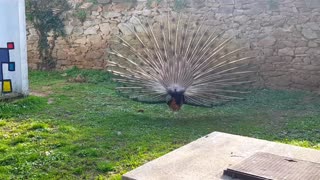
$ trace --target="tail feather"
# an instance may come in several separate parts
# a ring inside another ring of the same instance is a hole
[[[224,39],[225,33],[212,30],[204,23],[207,18],[203,18],[192,25],[190,15],[186,18],[180,13],[174,16],[168,12],[167,17],[161,22],[156,22],[152,24],[147,21],[144,23],[137,17],[132,18],[138,22],[131,26],[127,25],[128,30],[133,34],[129,37],[125,36],[118,36],[119,44],[122,48],[116,47],[111,50],[110,54],[116,56],[114,61],[109,60],[109,71],[120,77],[114,79],[128,87],[119,87],[118,90],[135,98],[153,101],[157,100],[165,101],[167,96],[174,91],[183,94],[186,103],[200,105],[209,106],[218,100],[225,101],[240,99],[236,94],[243,94],[243,91],[231,89],[236,86],[240,86],[253,82],[246,78],[252,71],[248,69],[249,61],[253,59],[252,57],[241,57],[240,52],[244,52],[245,48],[234,48],[232,43],[233,37]]]

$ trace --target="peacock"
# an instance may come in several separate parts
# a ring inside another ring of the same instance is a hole
[[[161,18],[161,22],[151,22],[148,19],[143,21],[140,18],[132,17],[132,24],[125,24],[128,31],[131,35],[115,35],[117,39],[109,51],[111,56],[109,61],[107,70],[116,76],[113,79],[121,85],[116,88],[120,92],[138,100],[147,101],[166,102],[172,111],[179,111],[184,104],[203,106],[211,106],[217,102],[221,102],[239,99],[243,99],[237,95],[248,92],[237,88],[252,82],[247,76],[253,72],[248,66],[252,57],[243,56],[246,47],[236,47],[233,42],[234,37],[230,37],[223,31],[215,30],[205,23],[207,18],[202,18],[195,20],[192,16],[188,16],[181,13],[176,13],[169,11]]]

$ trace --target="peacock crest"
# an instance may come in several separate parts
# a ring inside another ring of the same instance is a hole
[[[242,53],[245,48],[238,48],[232,43],[233,37],[229,37],[223,32],[213,30],[212,27],[205,23],[207,18],[196,20],[189,16],[168,11],[164,17],[158,22],[147,20],[143,21],[135,17],[131,18],[132,25],[126,25],[127,30],[131,35],[123,35],[117,36],[117,43],[110,48],[110,54],[114,56],[108,63],[108,70],[116,76],[115,81],[120,82],[123,86],[116,88],[121,92],[133,98],[143,101],[166,101],[170,108],[174,111],[178,111],[183,104],[188,104],[206,106],[210,106],[217,101],[227,101],[241,98],[238,95],[245,92],[237,90],[237,86],[242,86],[250,82],[247,77],[252,71],[248,69],[248,60],[253,58],[243,56]]]

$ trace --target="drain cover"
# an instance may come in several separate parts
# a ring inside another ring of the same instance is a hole
[[[239,164],[233,166],[224,171],[224,174],[233,178],[241,179],[246,180],[305,180],[320,180],[320,164],[312,162],[285,157],[267,153],[257,153],[252,156],[246,159]]]

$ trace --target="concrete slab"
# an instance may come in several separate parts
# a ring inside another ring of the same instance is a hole
[[[226,176],[223,176],[223,171],[229,167],[240,162],[258,152],[263,152],[275,154],[280,156],[284,156],[302,160],[320,163],[320,151],[289,145],[251,138],[223,133],[218,132],[214,132],[182,147],[148,163],[138,168],[123,175],[123,180],[164,180],[168,179],[173,180],[193,180],[218,179],[229,180],[230,178]]]

